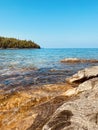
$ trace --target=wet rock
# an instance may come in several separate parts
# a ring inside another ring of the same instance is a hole
[[[63,63],[72,63],[70,64],[75,63],[98,63],[98,60],[96,59],[84,59],[72,58],[66,58],[60,61]]]
[[[29,128],[33,129],[34,130],[40,129],[41,130],[42,127],[44,122],[49,118],[57,108],[63,104],[66,97],[65,96],[59,97],[56,96],[60,95],[70,88],[70,86],[66,86],[65,88],[65,84],[47,84],[49,85],[44,85],[39,87],[37,86],[32,86],[24,88],[23,86],[19,86],[15,88],[18,88],[14,91],[12,91],[13,87],[11,87],[6,90],[5,89],[1,91],[0,92],[0,130],[12,130],[10,129],[17,130],[15,129],[22,130],[26,130]],[[58,98],[55,98],[56,97]]]
[[[70,77],[66,79],[67,82],[72,83],[77,82],[81,82],[85,81],[90,78],[97,77],[98,75],[98,66],[93,66],[93,67],[82,69],[84,70],[77,71],[79,72]]]

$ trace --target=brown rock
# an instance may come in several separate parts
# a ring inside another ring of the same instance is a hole
[[[98,63],[98,60],[96,59],[84,59],[72,58],[66,58],[60,61],[63,63]]]
[[[42,127],[44,123],[53,113],[56,109],[64,103],[64,101],[66,98],[67,97],[63,96],[57,97],[58,95],[60,95],[70,88],[72,87],[68,86],[65,87],[65,84],[47,84],[49,85],[44,85],[39,87],[35,86],[28,87],[23,89],[20,85],[19,90],[18,90],[14,92],[9,90],[3,91],[0,99],[0,130],[26,130],[30,128],[32,130],[41,130]]]

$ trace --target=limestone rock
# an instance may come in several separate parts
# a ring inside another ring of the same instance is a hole
[[[64,95],[70,97],[70,96],[78,94],[77,93],[77,88],[73,88],[68,90],[61,95]]]
[[[82,69],[84,70],[77,71],[79,72],[70,77],[65,80],[70,83],[77,82],[81,82],[82,80],[82,82],[88,79],[93,77],[97,77],[98,75],[98,66],[93,66],[93,67]]]
[[[66,58],[60,61],[63,63],[98,63],[98,60],[96,59],[84,59],[72,58]]]
[[[81,92],[76,99],[71,101],[71,100],[65,103],[60,107],[57,109],[48,122],[44,125],[42,130],[98,130],[98,78],[94,78],[87,81],[85,82],[80,85],[79,86],[77,89],[78,92]]]
[[[81,81],[77,87],[76,84],[59,83],[61,84],[51,84],[40,86],[30,86],[28,87],[18,86],[17,89],[10,86],[9,88],[4,88],[4,86],[1,92],[0,90],[0,114],[1,112],[0,119],[0,130],[17,130],[15,129],[22,130],[98,130],[98,76],[97,78],[98,72],[98,66],[93,67],[89,68],[79,71],[75,76],[70,77],[76,80],[75,81]]]
[[[72,88],[68,90],[64,93],[62,94],[68,96],[69,96],[69,97],[73,95],[76,95],[82,92],[84,92],[88,90],[90,90],[94,88],[94,90],[97,86],[98,88],[98,77],[96,78],[94,78],[86,81],[82,83],[77,87],[76,88]]]

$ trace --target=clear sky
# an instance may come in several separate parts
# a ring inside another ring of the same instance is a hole
[[[42,46],[40,47],[49,48],[60,48],[81,47],[85,48],[86,47],[91,47],[98,48],[98,0],[0,0],[0,36],[12,37],[29,40],[30,39],[36,42]]]

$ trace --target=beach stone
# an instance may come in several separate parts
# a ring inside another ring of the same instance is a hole
[[[98,63],[98,60],[96,59],[85,59],[73,58],[66,58],[60,61],[63,63]]]
[[[77,97],[76,99],[71,101],[71,100],[65,103],[56,110],[48,122],[44,125],[42,130],[98,130],[98,78],[94,78],[87,81],[83,82],[85,83],[80,84],[77,90],[78,92],[82,92],[78,94],[80,95],[76,95]],[[83,90],[82,88],[83,86]]]
[[[98,66],[92,66],[94,67],[86,68],[84,69],[77,72],[77,73],[70,77],[65,80],[70,83],[78,82],[82,82],[90,78],[97,77],[98,75]]]

